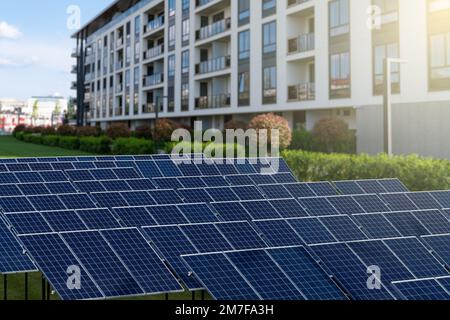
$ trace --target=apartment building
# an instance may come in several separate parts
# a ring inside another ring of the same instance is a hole
[[[414,153],[445,158],[450,158],[450,73],[450,0],[139,0],[117,0],[73,35],[77,44],[72,56],[78,60],[72,71],[78,75],[72,86],[77,91],[78,117],[80,124],[84,122],[105,127],[114,122],[127,123],[131,128],[154,121],[156,116],[173,119],[188,124],[196,120],[203,121],[204,128],[220,128],[231,119],[249,120],[256,114],[274,112],[286,117],[293,128],[303,126],[310,130],[317,120],[325,116],[334,116],[344,119],[357,133],[359,152],[377,153],[383,151],[383,132],[382,95],[384,83],[384,58],[389,57],[406,59],[407,65],[393,65],[392,73],[394,153]]]

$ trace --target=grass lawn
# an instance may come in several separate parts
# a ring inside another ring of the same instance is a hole
[[[0,157],[7,157],[11,158],[22,157],[41,157],[64,156],[78,156],[91,155],[88,153],[77,150],[71,150],[28,143],[23,142],[18,140],[11,136],[0,136]]]

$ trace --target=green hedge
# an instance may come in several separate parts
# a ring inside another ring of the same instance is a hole
[[[420,157],[416,155],[406,156],[395,156],[391,158],[383,154],[377,156],[361,155],[327,154],[306,152],[302,151],[284,151],[282,154],[288,164],[300,181],[330,181],[364,179],[398,178],[407,185],[407,187],[413,191],[450,189],[450,161],[438,160]]]
[[[78,137],[68,136],[60,136],[59,141],[59,147],[67,149],[76,150],[78,150],[80,146],[80,140]]]
[[[111,153],[117,155],[121,155],[152,154],[156,152],[155,146],[153,141],[144,139],[132,138],[119,138],[114,140],[111,144]]]
[[[45,145],[50,146],[56,147],[60,145],[59,144],[60,137],[56,135],[47,135],[49,136],[44,136],[42,137],[42,141],[41,143]]]
[[[177,145],[180,148],[184,148],[188,149],[189,145],[191,148],[191,153],[196,152],[196,147],[204,152],[208,146],[213,152],[213,149],[223,149],[223,157],[226,157],[227,153],[232,151],[234,155],[241,153],[245,154],[246,152],[245,147],[238,144],[215,144],[210,142],[201,144],[201,148],[198,147],[198,143],[194,143],[182,142],[183,143],[175,142],[168,142],[165,144],[164,153],[171,154],[173,150]],[[213,153],[212,156],[216,156]]]
[[[107,137],[102,136],[104,137],[82,137],[79,139],[80,141],[79,149],[82,151],[99,154],[103,154],[110,153],[111,147],[110,149],[111,140]]]

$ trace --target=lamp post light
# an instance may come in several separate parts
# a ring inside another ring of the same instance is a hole
[[[408,60],[393,58],[386,58],[384,65],[384,95],[383,100],[384,110],[384,150],[386,154],[391,157],[393,155],[392,134],[392,77],[391,72],[393,64],[406,64]]]

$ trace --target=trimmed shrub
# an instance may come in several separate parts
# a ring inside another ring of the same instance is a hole
[[[35,127],[33,126],[26,126],[23,132],[26,134],[31,134],[35,133]]]
[[[289,149],[294,150],[298,150],[313,151],[314,149],[314,139],[311,133],[305,129],[297,129],[292,132],[292,141]]]
[[[248,125],[246,122],[238,120],[231,120],[226,123],[225,122],[224,129],[227,130],[239,130],[237,129],[247,130],[248,126]]]
[[[289,147],[291,143],[292,138],[292,134],[288,122],[285,118],[278,116],[272,113],[261,115],[255,117],[249,124],[249,128],[254,129],[257,131],[265,129],[268,130],[268,144],[272,144],[271,137],[271,131],[275,129],[279,129],[279,144],[281,149],[285,149]]]
[[[24,137],[24,142],[26,142],[36,144],[41,144],[42,142],[42,136],[39,134],[25,134]]]
[[[146,125],[141,125],[136,128],[134,134],[136,138],[141,139],[152,139],[152,130],[150,126]]]
[[[155,141],[167,141],[165,142],[171,141],[172,135],[175,130],[182,128],[179,124],[171,120],[167,119],[162,119],[157,122],[156,121],[155,127],[153,131],[153,137]]]
[[[319,151],[322,151],[331,153],[338,151],[338,145],[344,143],[350,139],[350,131],[346,122],[338,118],[332,117],[325,117],[316,122],[312,132],[314,138],[324,149]]]
[[[151,154],[155,153],[155,146],[153,141],[148,140],[144,139],[132,138],[118,138],[112,142],[111,147],[111,153],[117,155],[132,155],[147,154]]]
[[[113,124],[111,125],[110,125],[106,132],[106,134],[109,138],[113,139],[122,138],[127,138],[131,137],[131,132],[126,124]]]
[[[13,136],[15,136],[15,138],[18,133],[23,133],[25,130],[27,126],[23,124],[20,124],[16,126],[13,131]]]
[[[24,141],[24,139],[25,133],[22,131],[15,133],[14,137],[20,141]]]
[[[56,129],[54,127],[48,126],[49,127],[45,127],[41,130],[41,134],[44,135],[55,135],[56,133]]]
[[[104,136],[100,137],[82,137],[78,140],[80,140],[80,144],[79,149],[82,151],[99,154],[103,154],[111,152],[110,151],[110,147],[111,141],[108,137]]]
[[[55,147],[59,145],[59,139],[60,137],[56,135],[47,135],[42,137],[42,144],[49,146],[51,146]]]
[[[61,136],[59,140],[59,147],[67,149],[76,150],[78,150],[80,146],[80,141],[78,137],[68,136]]]
[[[63,136],[71,136],[75,134],[75,127],[68,125],[62,125],[58,127],[56,131],[58,135]]]
[[[98,137],[101,133],[101,129],[98,127],[88,126],[85,126],[81,127],[77,127],[76,130],[75,134],[79,137]]]

